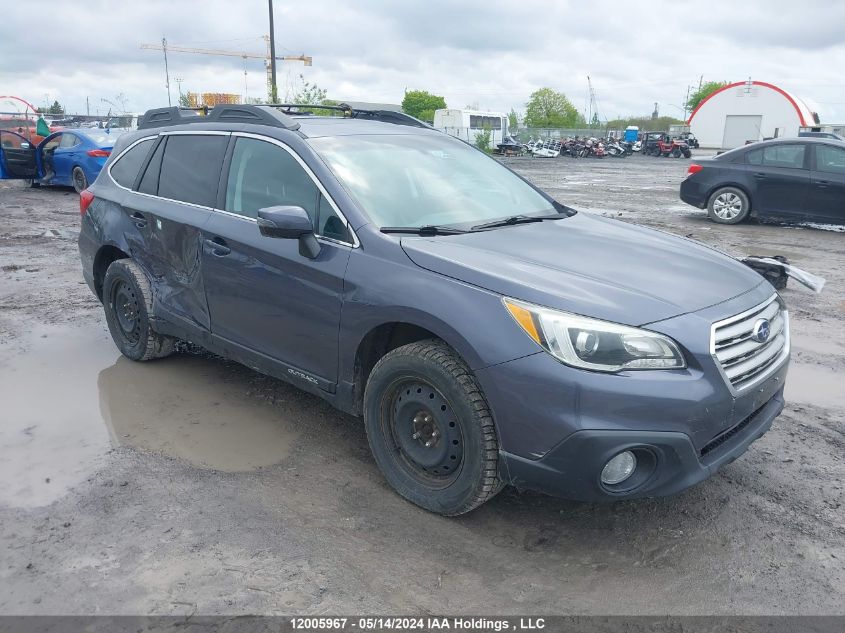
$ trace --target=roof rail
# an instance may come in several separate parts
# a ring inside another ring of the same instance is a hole
[[[254,123],[294,130],[299,129],[300,124],[287,114],[273,107],[263,105],[241,104],[222,104],[214,107],[209,111],[207,107],[199,108],[183,108],[177,107],[159,108],[148,110],[139,120],[137,129],[144,129],[186,124],[219,122],[232,123]],[[198,116],[201,111],[207,116]]]
[[[171,107],[150,109],[139,118],[138,129],[144,129],[196,123],[216,122],[237,123],[255,123],[293,130],[298,130],[301,124],[292,117],[313,115],[312,110],[327,110],[341,112],[344,117],[349,118],[365,119],[415,127],[432,128],[432,126],[403,112],[383,109],[368,109],[354,108],[344,103],[335,105],[313,104],[292,104],[279,103],[263,105],[243,104],[226,104],[214,106],[210,111],[207,107],[193,108]]]

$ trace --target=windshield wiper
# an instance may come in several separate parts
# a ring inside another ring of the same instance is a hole
[[[418,227],[381,227],[380,230],[383,233],[396,233],[411,234],[423,236],[452,235],[465,233],[468,231],[448,227],[433,225],[426,225]]]
[[[562,214],[554,214],[556,215],[535,216],[518,215],[477,225],[471,227],[472,231],[508,226],[525,223],[531,223],[540,222],[547,220],[561,219],[569,216]]]

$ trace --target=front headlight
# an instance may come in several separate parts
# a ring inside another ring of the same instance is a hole
[[[683,355],[675,342],[666,336],[650,331],[585,317],[551,309],[504,297],[504,304],[520,327],[538,344],[560,361],[574,367],[607,372],[617,372],[622,370],[667,369],[686,368]]]

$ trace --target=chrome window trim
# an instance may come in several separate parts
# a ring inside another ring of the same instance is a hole
[[[307,174],[344,224],[352,237],[352,242],[338,240],[316,234],[317,240],[331,244],[355,248],[360,247],[360,243],[349,222],[325,188],[310,168],[292,148],[277,139],[259,134],[244,132],[207,131],[197,130],[177,130],[163,132],[138,139],[123,150],[109,165],[106,171],[113,184],[120,188],[133,194],[153,199],[188,205],[197,208],[215,212],[257,224],[256,219],[222,209],[135,191],[120,184],[114,179],[111,173],[111,167],[121,159],[123,155],[140,143],[149,140],[153,140],[161,136],[174,135],[210,135],[233,136],[248,138],[269,142],[280,147],[286,151],[294,158]]]
[[[146,136],[138,139],[129,145],[116,156],[116,158],[109,163],[106,171],[110,179],[117,187],[134,193],[138,193],[129,188],[125,187],[117,182],[112,175],[111,172],[112,167],[130,150],[142,142],[150,140],[155,140],[159,135],[155,133],[154,135]]]
[[[318,239],[335,244],[350,246],[353,248],[358,248],[360,243],[355,232],[352,228],[348,220],[320,181],[311,169],[293,149],[285,143],[277,139],[264,135],[247,132],[232,132],[232,136],[253,139],[267,142],[276,145],[289,153],[297,162],[309,176],[323,196],[329,203],[334,211],[344,224],[352,237],[352,243],[318,235]],[[238,216],[237,214],[219,209],[213,209],[216,211]]]
[[[710,354],[725,383],[733,396],[738,396],[759,385],[781,369],[791,350],[790,331],[789,327],[790,323],[788,311],[777,293],[775,293],[766,300],[738,314],[713,323],[710,332]],[[716,354],[716,331],[720,328],[742,320],[766,307],[774,301],[778,302],[784,323],[784,346],[777,358],[764,372],[755,377],[753,381],[737,389],[731,382]]]
[[[215,130],[174,130],[170,131],[163,131],[158,134],[162,136],[177,135],[210,135],[229,136],[233,134],[232,132]]]

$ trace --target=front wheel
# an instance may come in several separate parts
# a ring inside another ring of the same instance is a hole
[[[121,353],[132,360],[145,361],[170,355],[175,347],[175,339],[159,334],[152,329],[150,318],[152,311],[152,291],[148,279],[137,263],[129,259],[121,259],[111,263],[106,272],[103,284],[103,302],[107,324],[113,340]]]
[[[80,193],[88,187],[88,183],[87,178],[82,168],[77,166],[73,168],[72,173],[72,182],[73,186],[77,193]]]
[[[714,222],[725,224],[738,224],[747,218],[750,212],[750,203],[746,194],[740,189],[733,187],[724,187],[715,191],[710,197],[708,203],[708,215]]]
[[[364,419],[369,444],[376,462],[390,485],[404,498],[428,510],[447,516],[455,516],[471,511],[497,494],[504,485],[498,474],[498,441],[489,407],[473,374],[461,358],[441,340],[429,339],[396,348],[378,361],[367,382],[364,397]]]

